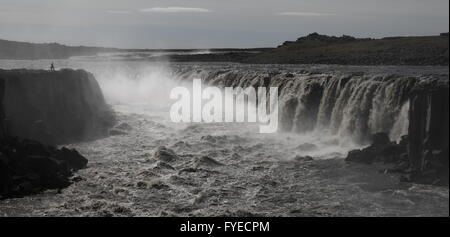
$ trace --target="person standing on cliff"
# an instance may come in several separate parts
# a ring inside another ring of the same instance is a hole
[[[54,63],[52,62],[50,67],[50,71],[55,71]]]

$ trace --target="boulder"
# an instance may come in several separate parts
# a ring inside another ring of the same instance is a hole
[[[225,165],[208,156],[203,156],[195,160],[195,166],[196,168],[203,167],[214,167],[221,166]]]
[[[366,154],[361,151],[362,150],[357,149],[356,150],[352,150],[348,152],[348,154],[346,158],[346,161],[351,162],[369,163],[371,163],[373,159],[372,159],[371,155],[370,157]]]
[[[178,159],[180,159],[179,158],[174,151],[170,149],[163,146],[157,148],[154,154],[154,158],[158,160],[170,163]]]
[[[285,77],[290,78],[294,78],[295,76],[295,75],[291,73],[287,73],[286,72]]]
[[[70,149],[64,147],[60,149],[52,146],[44,145],[36,141],[28,139],[24,140],[8,137],[4,137],[0,142],[0,198],[15,197],[19,197],[24,195],[36,193],[43,190],[50,189],[59,189],[67,187],[71,182],[70,178],[74,171],[84,168],[88,162],[86,158],[79,154],[76,150]]]
[[[64,177],[68,177],[70,173],[68,169],[67,164],[63,161],[61,161],[52,157],[44,156],[27,156],[26,162],[25,164],[27,168],[26,171],[31,174],[37,175],[35,180],[39,180],[41,186],[52,189],[53,188],[62,188],[67,186],[70,182]]]
[[[399,162],[403,156],[401,155],[407,152],[406,146],[399,143],[399,144],[390,141],[388,135],[385,133],[377,133],[372,135],[373,140],[372,145],[369,146],[360,150],[353,150],[349,152],[345,160],[351,162],[356,162],[369,164],[374,162],[393,163]]]
[[[128,131],[133,129],[132,128],[128,123],[123,122],[119,124],[120,125],[115,126],[116,129]]]
[[[88,162],[88,160],[80,154],[74,149],[69,149],[65,147],[64,147],[54,153],[56,154],[55,155],[58,160],[63,161],[67,164],[68,168],[72,170],[77,170],[85,168]]]
[[[298,156],[298,155],[294,157],[294,160],[297,161],[313,161],[314,159],[310,156]]]

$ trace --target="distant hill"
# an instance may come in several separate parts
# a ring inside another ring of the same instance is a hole
[[[115,51],[118,49],[110,48],[95,47],[77,46],[67,46],[56,43],[46,43],[40,44],[21,42],[2,40],[0,38],[0,59],[61,59],[68,58],[72,56],[93,55],[100,52],[110,52]]]
[[[345,35],[340,37],[323,35],[312,33],[307,36],[299,38],[295,41],[287,41],[276,48],[238,49],[206,49],[210,53],[198,54],[190,54],[186,52],[202,51],[199,49],[125,49],[79,46],[67,46],[55,43],[38,44],[0,40],[0,59],[61,59],[76,56],[94,55],[103,52],[167,52],[166,56],[151,56],[138,60],[158,61],[167,59],[177,62],[233,62],[263,64],[329,64],[352,65],[449,65],[449,36],[447,32],[437,36],[405,37],[388,37],[380,39],[362,38],[357,38]]]
[[[349,36],[338,37],[322,35],[313,33],[305,37],[301,37],[295,41],[287,41],[276,48],[250,57],[243,60],[243,62],[250,63],[277,63],[300,64],[342,64],[346,65],[350,64],[355,65],[449,65],[449,40],[448,33],[444,33],[439,36],[411,37],[391,37],[379,39],[361,38],[356,38]]]
[[[0,39],[0,59],[65,59],[74,56],[85,56],[94,55],[99,53],[112,52],[148,53],[159,53],[163,52],[169,54],[173,54],[173,60],[176,61],[180,53],[187,53],[186,57],[180,56],[180,61],[188,61],[199,58],[202,61],[233,61],[242,60],[248,56],[248,53],[253,51],[262,52],[270,48],[256,48],[252,49],[240,48],[190,49],[129,49],[111,48],[99,47],[77,46],[68,46],[56,43],[33,43],[4,40]],[[190,53],[198,52],[199,51],[207,51],[211,53],[207,54],[203,54],[199,57],[194,54],[191,59]],[[150,60],[166,60],[168,57],[160,57],[158,56],[147,59]],[[234,55],[239,55],[239,58],[238,58]]]

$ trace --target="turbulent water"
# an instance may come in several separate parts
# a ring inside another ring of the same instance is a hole
[[[57,67],[83,68],[94,73],[108,101],[117,112],[118,122],[115,135],[95,141],[68,145],[77,149],[90,160],[88,168],[78,173],[74,184],[60,192],[51,190],[38,195],[0,201],[0,215],[147,216],[391,216],[408,216],[449,215],[449,188],[398,182],[398,175],[383,172],[385,165],[363,165],[346,163],[343,159],[348,151],[366,144],[371,133],[388,132],[393,140],[407,133],[408,94],[414,84],[440,77],[448,77],[448,67],[352,67],[322,66],[255,65],[192,63],[177,64],[78,59],[55,61]],[[181,85],[189,86],[189,80],[199,77],[205,85],[232,86],[279,86],[280,102],[280,132],[273,134],[259,134],[256,124],[236,123],[207,123],[175,124],[170,121],[168,112],[171,102],[168,97],[171,88]],[[14,61],[0,60],[0,68],[48,68],[49,60]]]

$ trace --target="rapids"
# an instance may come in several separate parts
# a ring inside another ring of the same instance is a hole
[[[371,133],[382,131],[389,133],[392,139],[397,139],[407,131],[407,95],[413,84],[437,78],[448,77],[448,67],[363,67],[214,64],[186,63],[182,64],[106,61],[93,61],[77,59],[55,61],[57,67],[83,68],[94,73],[108,101],[117,113],[119,134],[102,139],[68,145],[78,150],[89,159],[88,168],[78,172],[74,184],[59,192],[53,189],[37,195],[0,201],[0,215],[51,216],[430,216],[449,216],[449,188],[398,182],[398,174],[384,173],[387,165],[367,165],[346,163],[343,158],[350,149],[361,147],[368,143]],[[170,89],[178,85],[188,85],[190,79],[200,77],[205,84],[220,86],[278,86],[280,91],[280,132],[272,134],[259,134],[256,125],[241,123],[207,123],[175,124],[170,121],[168,112],[171,102],[168,98]],[[0,68],[47,68],[48,60],[29,61],[0,60]]]

